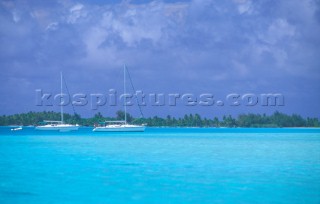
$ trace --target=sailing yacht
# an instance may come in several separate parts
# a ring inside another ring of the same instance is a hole
[[[127,111],[125,97],[123,97],[124,101],[124,107],[125,117],[123,121],[105,121],[105,126],[101,126],[97,127],[94,128],[93,131],[98,132],[143,132],[145,131],[145,127],[144,125],[140,125],[128,124],[127,121]],[[124,64],[124,94],[126,94],[126,67]]]
[[[61,103],[60,109],[61,117],[61,121],[56,121],[44,120],[43,124],[44,123],[45,123],[44,125],[40,125],[35,127],[36,130],[56,130],[62,132],[78,130],[79,126],[78,124],[74,125],[72,124],[68,124],[64,123],[63,110],[63,106]],[[62,95],[63,79],[62,72],[60,73],[61,83],[61,97]]]

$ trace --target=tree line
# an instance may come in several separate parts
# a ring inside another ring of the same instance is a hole
[[[311,117],[304,118],[296,114],[289,115],[275,111],[272,115],[260,114],[241,114],[234,118],[230,115],[224,116],[220,120],[218,117],[208,118],[202,117],[198,114],[186,114],[182,117],[177,118],[169,115],[165,118],[162,118],[157,116],[145,118],[135,118],[127,113],[127,122],[135,124],[145,124],[149,126],[184,127],[320,127],[320,123],[318,118],[309,118]],[[19,114],[9,115],[8,116],[4,115],[0,116],[0,126],[17,125],[39,125],[39,122],[46,120],[60,120],[60,113],[49,111],[50,112],[45,111],[43,112],[31,112]],[[90,118],[83,118],[78,114],[73,115],[65,113],[64,116],[64,122],[74,124],[78,124],[82,126],[91,126],[98,125],[107,120],[124,120],[124,111],[117,111],[115,117],[105,117],[99,112]]]

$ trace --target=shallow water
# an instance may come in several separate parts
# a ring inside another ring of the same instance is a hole
[[[149,128],[143,133],[101,133],[91,132],[92,128],[82,128],[76,132],[65,133],[36,131],[30,127],[17,132],[10,131],[10,127],[0,127],[0,203],[160,203],[300,203],[320,203],[320,129],[214,129],[188,128]]]

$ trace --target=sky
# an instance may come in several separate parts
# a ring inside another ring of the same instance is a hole
[[[62,71],[72,102],[80,98],[72,98],[75,94],[84,94],[87,105],[74,105],[75,111],[84,117],[90,117],[99,112],[106,116],[113,116],[116,110],[123,110],[123,106],[119,103],[115,106],[111,106],[110,89],[116,90],[117,96],[123,93],[123,65],[127,66],[135,89],[143,92],[146,96],[147,104],[141,107],[145,117],[157,115],[163,117],[169,115],[180,117],[185,114],[196,113],[209,118],[225,115],[235,116],[244,113],[272,114],[275,110],[288,114],[299,114],[305,117],[320,117],[320,0],[314,0],[179,0],[125,0],[121,1],[83,0],[59,0],[55,1],[29,0],[0,0],[0,108],[0,115],[22,113],[33,111],[60,111],[55,95],[60,93],[60,73]],[[263,104],[263,94],[280,94],[284,102],[273,106]],[[164,104],[152,104],[152,94],[163,94]],[[201,94],[211,94],[210,104],[201,105]],[[128,107],[129,112],[135,116],[139,116],[137,105]],[[74,113],[71,103],[63,108],[65,112]],[[179,94],[174,106],[170,100],[172,94]],[[135,93],[129,82],[126,93]],[[50,99],[40,98],[47,93],[53,94]],[[188,102],[190,93],[193,98]],[[103,96],[107,100],[104,105]]]

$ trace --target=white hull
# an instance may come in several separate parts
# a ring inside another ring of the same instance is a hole
[[[115,126],[117,125],[109,125],[111,126],[98,127],[94,128],[93,131],[98,132],[144,132],[145,130],[145,126],[141,126],[131,125],[127,126],[123,125]]]
[[[16,128],[12,128],[11,131],[17,131],[22,130],[22,127],[18,127]]]
[[[63,125],[58,124],[60,125],[48,125],[38,126],[34,128],[37,130],[43,130],[58,131],[62,132],[73,131],[78,130],[79,126],[77,125],[61,124]]]

